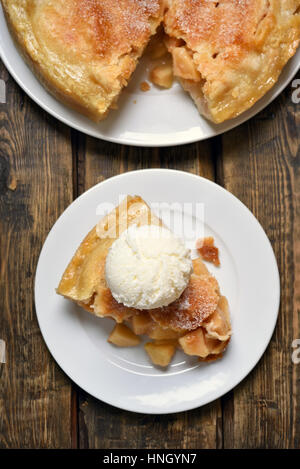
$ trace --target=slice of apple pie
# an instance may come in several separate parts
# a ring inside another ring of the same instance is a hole
[[[145,47],[161,21],[163,12],[161,0],[12,0],[1,0],[8,25],[25,59],[47,89],[61,101],[96,121],[104,118],[110,108],[114,106],[121,91],[127,84]]]
[[[109,288],[107,260],[117,245],[126,235],[125,251],[117,257],[117,277],[122,282],[120,271],[124,269],[125,277],[130,279],[131,273],[129,267],[131,254],[140,269],[142,261],[152,271],[144,271],[146,277],[157,270],[162,276],[164,284],[169,284],[168,272],[173,272],[177,281],[183,278],[179,276],[176,255],[172,250],[172,237],[163,244],[164,250],[161,255],[162,259],[153,259],[152,252],[139,250],[144,247],[139,245],[141,238],[134,238],[135,230],[144,227],[153,227],[166,231],[161,221],[150,209],[144,200],[137,196],[128,196],[94,227],[82,242],[65,271],[57,289],[57,293],[72,300],[91,313],[100,317],[110,317],[117,322],[107,341],[120,347],[139,345],[141,335],[147,335],[152,341],[145,344],[145,349],[154,364],[162,366],[168,365],[178,346],[188,355],[194,355],[203,360],[209,360],[221,357],[230,340],[231,329],[228,305],[226,298],[221,296],[217,280],[211,275],[200,258],[192,261],[185,287],[180,286],[176,300],[158,307],[142,309],[132,306],[126,306],[115,298],[115,292]],[[157,295],[159,284],[156,275],[149,279],[157,302],[162,300]],[[134,274],[131,291],[135,289],[139,279]],[[151,251],[155,250],[155,245],[160,243],[151,244]],[[137,289],[138,300],[141,301],[140,291]],[[169,261],[171,271],[167,269]],[[170,287],[173,296],[175,290]],[[133,253],[129,248],[133,245]]]

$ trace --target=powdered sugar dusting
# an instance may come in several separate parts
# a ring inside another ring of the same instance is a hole
[[[180,303],[179,301],[178,309],[181,310],[185,310],[189,309],[191,305],[189,301],[189,298],[188,297],[184,298]]]
[[[180,298],[167,307],[159,308],[150,311],[151,318],[163,327],[168,327],[177,331],[192,330],[197,328],[202,325],[205,320],[215,311],[220,297],[218,284],[215,278],[210,275],[199,275],[192,274],[189,285],[182,294]]]
[[[132,49],[140,48],[151,35],[150,18],[158,18],[160,13],[161,0],[121,0],[117,1],[113,0],[74,0],[75,6],[73,10],[72,26],[76,29],[81,29],[85,36],[85,41],[86,45],[90,44],[99,55],[108,55],[114,51],[118,51],[119,55],[127,53]]]
[[[209,0],[175,0],[172,5],[167,15],[167,25],[174,23],[175,29],[182,34],[184,39],[191,45],[196,45],[201,40],[207,40],[211,45],[212,43],[219,44],[221,48],[228,44],[247,42],[247,35],[252,26],[252,23],[256,23],[257,12],[262,8],[261,3],[257,4],[256,0],[221,0],[217,1]]]

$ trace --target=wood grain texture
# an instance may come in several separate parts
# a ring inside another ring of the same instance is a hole
[[[7,82],[7,104],[0,105],[0,336],[7,343],[7,363],[0,370],[0,447],[67,448],[250,448],[295,448],[300,446],[300,366],[291,363],[292,340],[300,337],[299,322],[300,300],[300,237],[299,214],[300,190],[299,133],[300,105],[291,103],[292,87],[288,88],[273,104],[249,122],[220,137],[196,144],[173,148],[153,149],[128,147],[108,143],[87,137],[60,124],[42,111],[24,95],[1,66],[0,77]],[[33,292],[34,275],[40,250],[48,232],[60,214],[72,200],[96,183],[123,172],[152,167],[172,168],[199,174],[223,185],[243,201],[260,221],[271,241],[279,264],[282,293],[279,320],[269,348],[256,368],[237,388],[219,400],[199,409],[172,415],[152,416],[131,413],[119,410],[94,399],[76,386],[65,376],[48,352],[41,336],[35,316]]]
[[[193,411],[171,415],[157,416],[142,415],[121,411],[94,399],[82,391],[79,391],[79,444],[81,448],[157,448],[161,447],[168,448],[215,448],[222,444],[221,428],[222,424],[220,401],[214,403],[201,409]],[[151,149],[126,147],[101,142],[87,137],[85,143],[81,145],[86,149],[78,155],[78,187],[80,192],[111,176],[131,170],[155,167],[160,167],[184,170],[213,179],[215,171],[212,141],[178,148]]]
[[[0,77],[6,81],[7,104],[0,104],[0,265],[1,269],[0,286],[0,338],[6,341],[7,351],[7,362],[3,367],[0,389],[0,448],[37,448],[70,447],[71,410],[70,405],[71,383],[58,367],[50,355],[42,338],[35,314],[33,292],[35,271],[38,258],[44,240],[52,225],[60,214],[72,200],[72,156],[69,141],[69,130],[48,116],[29,100],[1,66]]]
[[[293,104],[291,98],[293,89],[289,86],[284,93],[271,105],[252,120],[223,136],[223,146],[222,157],[219,161],[217,177],[222,184],[244,202],[259,220],[271,241],[278,263],[281,280],[281,305],[278,322],[271,342],[266,352],[256,368],[231,394],[231,398],[223,401],[224,446],[228,448],[300,448],[300,365],[291,363],[292,341],[300,336],[299,326],[300,294],[299,250],[300,160],[299,144],[300,104]]]

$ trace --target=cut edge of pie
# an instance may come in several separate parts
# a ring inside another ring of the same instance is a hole
[[[164,18],[165,30],[167,35],[166,44],[173,58],[173,70],[184,88],[192,97],[200,113],[215,123],[219,123],[236,117],[254,105],[276,83],[283,68],[296,51],[300,40],[300,0],[294,0],[240,0],[220,0],[216,1],[206,0],[173,0],[168,2],[169,6]]]
[[[57,98],[65,104],[95,121],[104,119],[110,109],[116,108],[116,102],[122,90],[127,84],[147,44],[156,31],[159,25],[163,23],[167,37],[166,44],[173,58],[173,71],[183,87],[192,97],[200,113],[213,122],[220,123],[236,117],[253,106],[274,85],[287,61],[295,54],[300,40],[300,0],[192,0],[142,0],[120,0],[117,4],[112,0],[63,0],[32,2],[25,0],[1,0],[9,28],[23,56],[44,86]],[[155,81],[171,84],[171,74],[162,69]]]

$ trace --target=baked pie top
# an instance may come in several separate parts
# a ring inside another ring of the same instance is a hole
[[[96,120],[103,118],[109,107],[113,105],[121,90],[126,84],[136,66],[137,60],[161,21],[162,20],[161,0],[2,0],[8,23],[25,56],[41,80],[57,97],[81,112]]]
[[[192,274],[188,285],[180,297],[168,306],[154,309],[149,311],[151,318],[162,327],[178,331],[186,331],[195,329],[201,325],[216,309],[220,296],[219,287],[216,279],[208,273],[200,275]]]

